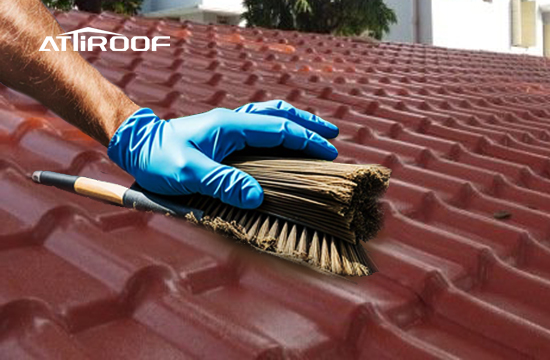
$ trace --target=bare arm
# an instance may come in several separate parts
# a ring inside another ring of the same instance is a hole
[[[34,98],[69,122],[106,146],[118,127],[125,119],[139,108],[119,89],[107,80],[81,57],[78,52],[72,51],[72,44],[67,41],[67,51],[53,52],[40,52],[39,50],[46,36],[53,36],[61,48],[61,42],[54,37],[64,32],[40,0],[0,0],[0,70],[0,81],[7,86]]]
[[[263,190],[256,180],[244,172],[220,163],[229,154],[246,146],[259,147],[274,147],[283,146],[321,159],[332,160],[337,156],[337,151],[326,139],[338,136],[338,128],[313,114],[295,108],[286,102],[278,100],[246,105],[234,110],[219,109],[187,117],[163,121],[148,108],[141,109],[116,87],[104,78],[68,45],[67,51],[39,51],[46,36],[51,36],[58,41],[58,48],[62,48],[62,41],[54,37],[64,32],[39,0],[0,0],[0,82],[33,97],[68,121],[107,146],[109,158],[134,177],[141,186],[150,191],[167,195],[200,193],[218,198],[227,203],[241,208],[256,208],[263,202]]]

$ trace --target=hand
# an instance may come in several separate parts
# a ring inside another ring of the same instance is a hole
[[[152,192],[167,195],[179,195],[199,193],[217,198],[224,202],[237,207],[249,209],[258,207],[263,202],[263,190],[257,181],[249,175],[235,168],[220,164],[223,159],[230,154],[247,146],[254,147],[275,147],[281,145],[289,149],[303,151],[306,155],[327,160],[334,160],[338,154],[336,148],[324,138],[335,138],[338,134],[338,127],[308,112],[297,109],[283,101],[275,100],[266,102],[247,104],[235,110],[218,108],[202,114],[168,120],[160,120],[150,109],[142,108],[129,117],[119,128],[111,139],[108,149],[108,156],[123,169],[133,176],[139,185]]]

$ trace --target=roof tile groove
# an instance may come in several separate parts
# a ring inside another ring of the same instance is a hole
[[[234,108],[248,102],[280,98],[331,121],[340,127],[338,162],[380,163],[393,171],[391,185],[383,201],[386,215],[385,229],[365,246],[381,270],[374,276],[346,281],[268,256],[184,222],[157,215],[139,213],[33,184],[28,177],[35,170],[59,171],[129,185],[132,179],[108,160],[104,148],[30,98],[0,85],[1,193],[0,267],[4,275],[0,280],[0,357],[83,358],[295,358],[496,358],[500,359],[547,358],[550,353],[550,91],[550,60],[536,57],[446,49],[415,44],[377,43],[323,35],[122,17],[107,13],[96,15],[76,11],[55,14],[66,32],[87,26],[128,35],[170,35],[171,45],[154,52],[81,52],[95,68],[142,106],[149,106],[162,118],[190,115],[220,106]]]

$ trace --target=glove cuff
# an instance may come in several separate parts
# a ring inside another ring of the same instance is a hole
[[[132,156],[137,154],[142,146],[141,141],[150,131],[156,122],[160,120],[158,116],[156,116],[150,108],[141,108],[134,113],[121,124],[113,136],[108,145],[107,154],[111,160],[124,170],[132,175],[131,169],[135,168],[138,164],[138,156]]]

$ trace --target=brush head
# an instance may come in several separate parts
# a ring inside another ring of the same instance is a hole
[[[377,200],[388,187],[390,170],[378,165],[363,165],[341,164],[323,161],[308,160],[247,157],[232,160],[227,163],[240,169],[255,177],[263,187],[265,195],[264,202],[258,209],[250,210],[238,209],[222,203],[218,200],[200,195],[189,197],[185,205],[203,210],[205,215],[199,223],[215,231],[220,232],[247,243],[262,251],[312,266],[316,269],[342,275],[359,276],[370,275],[376,271],[376,267],[368,257],[360,243],[374,237],[381,227],[383,217]]]
[[[273,214],[321,231],[354,244],[370,239],[380,230],[382,215],[377,200],[388,188],[391,171],[379,165],[367,165],[343,164],[317,160],[257,157],[241,157],[230,159],[226,163],[250,174],[263,186],[265,195],[264,201],[257,211]]]

